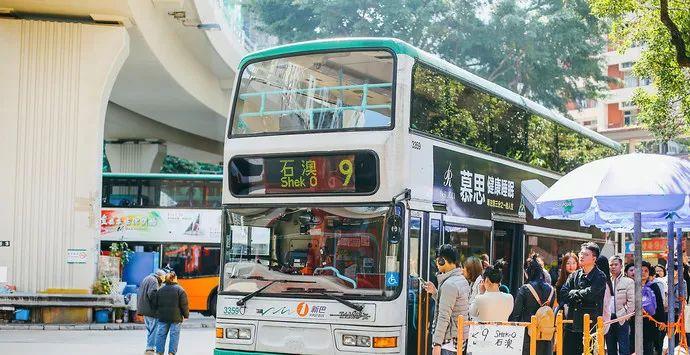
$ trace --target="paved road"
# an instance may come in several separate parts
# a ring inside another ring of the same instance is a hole
[[[60,331],[2,330],[0,334],[0,354],[5,355],[37,355],[41,354],[62,355],[143,355],[145,348],[145,330],[89,331],[76,331],[72,330]],[[214,346],[214,328],[202,328],[200,329],[183,329],[181,333],[180,345],[178,351],[179,355],[212,355]]]

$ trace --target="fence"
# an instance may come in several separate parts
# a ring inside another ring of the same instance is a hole
[[[589,314],[585,314],[583,320],[583,354],[590,355],[594,354],[601,355],[605,355],[605,336],[604,332],[605,326],[622,320],[626,320],[634,316],[634,312],[624,316],[604,322],[601,316],[597,317],[596,325],[592,333],[592,320]],[[462,355],[462,345],[464,333],[464,326],[479,325],[510,326],[514,327],[517,326],[527,328],[529,333],[536,334],[537,326],[536,317],[532,316],[530,322],[485,322],[467,321],[460,315],[457,320],[458,333],[457,350],[458,355]],[[554,341],[555,351],[557,355],[563,355],[563,346],[564,324],[572,324],[574,320],[564,320],[562,311],[556,315]],[[536,355],[537,343],[536,337],[530,337],[530,341],[529,345],[530,351],[530,355]]]

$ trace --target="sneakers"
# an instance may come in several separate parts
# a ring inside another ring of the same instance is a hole
[[[144,354],[145,355],[156,355],[156,354],[155,350],[149,349],[147,349]]]

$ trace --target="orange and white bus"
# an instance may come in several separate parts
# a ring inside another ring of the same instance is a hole
[[[179,283],[188,293],[190,310],[200,312],[206,315],[215,315],[216,296],[219,281],[221,197],[222,175],[137,174],[103,173],[100,242],[100,250],[107,254],[112,244],[118,242],[126,242],[129,248],[137,252],[150,253],[147,260],[151,260],[155,267],[170,267],[178,274]]]

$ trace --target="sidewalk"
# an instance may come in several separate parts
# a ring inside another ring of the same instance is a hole
[[[146,325],[137,323],[100,323],[78,324],[47,324],[25,323],[8,323],[6,324],[0,324],[0,331],[5,330],[86,330],[144,330]],[[215,318],[202,316],[199,314],[191,314],[189,319],[182,323],[182,329],[190,329],[211,328],[215,327]]]

